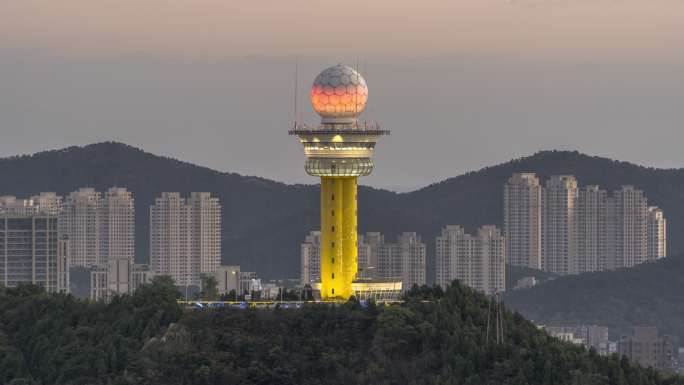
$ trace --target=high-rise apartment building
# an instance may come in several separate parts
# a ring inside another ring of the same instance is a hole
[[[479,229],[476,236],[467,235],[461,226],[449,225],[442,229],[441,235],[436,238],[436,283],[445,289],[454,280],[459,280],[462,284],[489,295],[505,291],[505,241],[500,230],[493,226],[484,226]]]
[[[576,226],[576,207],[578,191],[577,180],[571,175],[557,175],[551,177],[542,191],[541,198],[541,265],[543,270],[562,275],[578,273]]]
[[[99,266],[103,268],[111,259],[127,259],[131,265],[134,261],[135,216],[134,200],[132,194],[124,188],[113,187],[106,191],[104,195],[92,188],[82,188],[69,194],[62,205],[59,216],[59,230],[62,235],[68,237],[69,241],[72,266],[92,267]],[[40,195],[37,199],[42,199],[48,202],[52,201],[52,197]],[[55,205],[46,204],[47,208]]]
[[[367,261],[368,265],[364,267],[358,267],[362,272],[375,278],[399,277],[399,270],[393,267],[393,259],[387,256],[388,250],[386,246],[384,234],[377,232],[367,232],[365,235],[359,238],[360,251],[361,250],[368,255],[363,258]]]
[[[441,235],[436,237],[436,259],[435,263],[436,279],[435,283],[445,289],[453,280],[457,279],[468,286],[472,281],[472,257],[473,240],[471,234],[466,234],[463,228],[458,225],[448,225],[441,230]]]
[[[414,285],[423,286],[426,282],[426,247],[419,236],[414,232],[405,232],[399,235],[396,243],[391,243],[385,242],[384,234],[369,232],[364,238],[364,242],[369,246],[373,259],[378,262],[375,268],[375,277],[382,279],[394,279],[401,280],[403,290],[410,290]]]
[[[394,277],[401,278],[403,290],[410,290],[414,285],[421,286],[426,284],[426,246],[415,232],[405,232],[398,236],[396,244],[391,244],[390,247],[396,250],[391,252],[393,258],[399,258],[399,263],[392,264],[401,266],[400,275]],[[389,278],[395,278],[390,276]]]
[[[170,193],[164,192],[161,197],[156,199],[154,205],[150,207],[150,269],[157,273],[171,276],[179,286],[187,286],[191,284],[190,258],[188,254],[189,242],[189,213],[184,200],[179,193]],[[194,273],[198,276],[199,272]]]
[[[301,285],[311,285],[320,281],[320,231],[311,231],[305,238],[304,242],[300,245],[300,281]]]
[[[178,286],[187,286],[199,284],[199,270],[195,269],[190,257],[191,237],[189,227],[191,223],[190,211],[185,203],[185,199],[181,197],[179,193],[168,193],[164,192],[161,197],[156,199],[155,203],[150,209],[150,268],[158,274],[171,276]]]
[[[648,207],[648,219],[647,223],[648,233],[648,238],[647,242],[648,246],[647,256],[647,260],[652,261],[667,257],[667,221],[662,210],[654,206]]]
[[[134,261],[135,217],[134,200],[132,194],[124,188],[112,187],[103,194],[92,188],[82,188],[69,194],[59,209],[59,234],[69,240],[70,266],[75,267],[86,267],[91,269],[90,276],[91,300],[106,300],[116,294],[126,294],[130,292],[129,287],[130,269]],[[44,193],[32,198],[48,210],[54,211],[58,205],[53,195]]]
[[[631,267],[646,261],[648,248],[647,241],[647,232],[648,210],[647,200],[642,191],[632,186],[626,185],[615,191],[608,201],[607,259],[605,265],[608,270]]]
[[[45,288],[47,292],[69,291],[69,278],[68,273],[69,261],[67,241],[58,237],[56,217],[47,215],[30,215],[4,214],[0,217],[0,284],[7,287],[14,287],[23,283],[39,285]]]
[[[91,267],[99,265],[104,262],[101,255],[101,194],[92,188],[82,188],[69,194],[64,202],[59,221],[60,233],[69,238],[70,266],[75,267]]]
[[[107,190],[102,201],[100,218],[101,222],[101,257],[103,261],[119,260],[124,259],[133,265],[135,253],[134,247],[135,239],[135,210],[134,199],[131,193],[124,188],[113,187]]]
[[[592,272],[601,270],[605,270],[604,261],[607,254],[607,202],[608,196],[606,191],[601,189],[596,185],[590,185],[583,188],[579,189],[577,203],[577,230],[576,234],[577,246],[577,260],[578,272]]]
[[[377,255],[373,251],[372,246],[365,241],[365,236],[358,234],[358,265],[357,278],[360,279],[371,280],[377,278]]]
[[[150,261],[151,269],[156,273],[171,276],[179,286],[199,285],[201,274],[213,273],[220,266],[221,255],[221,207],[217,198],[212,198],[209,193],[192,193],[189,199],[182,198],[179,193],[165,192],[161,197],[156,199],[154,205],[150,207]]]
[[[535,254],[529,252],[530,240],[536,238],[536,229],[540,229],[540,243],[541,269],[563,275],[631,267],[649,260],[655,260],[666,256],[666,220],[662,211],[656,207],[649,208],[643,192],[633,186],[623,186],[610,196],[596,185],[579,188],[575,177],[567,175],[552,176],[541,191],[541,202],[540,219],[530,214],[534,201],[530,196],[530,191],[536,191],[537,181],[533,174],[514,174],[505,185],[504,202],[504,217],[505,233],[514,238],[506,240],[507,246],[515,249],[507,250],[508,264],[523,264],[523,256]]]
[[[507,260],[509,264],[539,269],[541,268],[541,187],[538,179],[534,173],[515,173],[507,182],[504,187],[504,234],[506,241]]]
[[[191,258],[194,264],[200,264],[196,269],[202,274],[214,273],[221,263],[221,207],[218,198],[212,197],[210,193],[206,192],[193,192],[187,201],[190,211],[191,226],[190,227],[191,249]]]
[[[385,241],[385,237],[382,233],[376,232],[367,232],[363,240],[370,246],[371,253],[374,254],[377,261],[376,272],[378,278],[383,278],[402,279],[402,263],[400,256],[398,255],[399,249],[390,243]],[[407,288],[404,284],[403,289],[406,290]]]
[[[501,292],[505,291],[505,239],[499,229],[494,226],[488,225],[480,228],[475,239],[473,254],[475,258],[474,269],[474,288],[488,295],[492,295]]]

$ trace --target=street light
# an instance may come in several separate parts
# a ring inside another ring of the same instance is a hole
[[[235,277],[235,301],[237,304],[238,300],[238,289],[239,283],[237,277]],[[232,272],[233,275],[236,275],[237,273],[234,269]]]

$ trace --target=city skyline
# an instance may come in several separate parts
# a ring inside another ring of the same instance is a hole
[[[349,0],[343,3],[312,0],[186,0],[5,0],[0,2],[0,319],[0,384],[299,384],[303,385],[408,384],[575,384],[684,385],[684,237],[684,168],[682,102],[684,95],[684,0]]]
[[[646,261],[653,261],[667,256],[668,244],[667,215],[661,208],[648,204],[647,198],[640,189],[626,185],[610,193],[596,185],[581,186],[573,175],[551,175],[544,188],[535,173],[519,173],[512,176],[507,183],[524,181],[536,187],[538,225],[537,258],[539,269],[563,275],[631,267]],[[112,259],[126,259],[131,266],[136,263],[133,254],[133,235],[136,231],[133,215],[135,211],[134,196],[124,187],[111,187],[103,193],[89,187],[82,187],[64,197],[52,192],[40,192],[25,199],[5,195],[0,197],[0,215],[30,216],[43,214],[58,217],[62,227],[59,234],[68,235],[73,232],[69,263],[73,266],[104,266]],[[381,252],[373,249],[372,244],[385,245],[384,234],[371,231],[364,234],[358,233],[358,277],[364,279],[402,277],[402,262],[392,262],[391,250],[383,261]],[[220,201],[209,193],[191,193],[187,200],[176,192],[166,192],[149,206],[152,214],[159,202],[173,198],[178,201],[178,217],[186,218],[192,212],[200,212],[203,202],[209,205],[205,212],[208,229],[215,228],[221,230]],[[203,273],[211,273],[222,263],[235,263],[231,256],[221,254],[220,237],[210,231],[204,235],[206,242],[187,240],[185,250],[204,248],[209,254]],[[320,261],[320,230],[309,234],[300,251],[300,281],[313,282],[304,275],[320,277],[320,269],[306,271],[304,257],[305,253],[314,255],[306,259]],[[615,243],[617,233],[608,226],[616,212],[636,216],[627,223],[636,223],[634,229],[625,229],[631,235],[626,237],[624,245]],[[74,213],[78,213],[80,222],[90,223],[91,230],[83,226],[77,232],[68,225]],[[397,234],[398,239],[408,236],[420,241],[421,235],[408,228]],[[196,265],[188,284],[198,285],[200,265]],[[507,264],[520,264],[511,253],[514,247],[507,251]],[[106,247],[109,238],[117,240],[111,247],[116,251],[111,256]],[[93,250],[84,254],[75,247],[79,242]],[[187,233],[195,220],[187,219],[188,225],[177,224]],[[440,252],[437,246],[434,268],[440,269]],[[550,217],[558,215],[551,207],[564,215],[546,225]],[[447,282],[437,272],[434,284]],[[629,254],[623,251],[636,248],[640,249],[637,254]],[[504,211],[504,230],[498,237],[505,238],[506,216]],[[482,225],[480,232],[491,227],[499,232],[493,225]],[[161,228],[152,225],[149,231],[160,232]],[[427,283],[424,276],[412,282]],[[552,229],[558,233],[552,238],[547,233]],[[565,252],[557,255],[549,251],[557,249]],[[114,237],[110,227],[117,229],[119,233]],[[558,243],[554,238],[563,239],[568,243]],[[168,255],[160,251],[159,255],[168,260]],[[137,263],[150,264],[151,258]],[[80,201],[83,207],[77,210],[76,203]],[[186,283],[179,275],[175,280]],[[179,232],[177,241],[184,242]],[[86,254],[92,259],[88,262],[84,258]],[[519,222],[525,226],[526,218]],[[396,268],[399,274],[390,273]],[[455,278],[458,273],[448,273]],[[424,267],[417,270],[427,272]],[[454,226],[445,223],[446,228]]]
[[[503,221],[508,264],[527,267],[563,275],[576,274],[632,267],[645,262],[654,261],[667,256],[667,218],[658,206],[650,206],[643,191],[632,185],[623,185],[609,193],[597,185],[579,186],[578,180],[572,175],[551,175],[543,185],[535,173],[513,173],[504,185],[503,200],[504,204]]]

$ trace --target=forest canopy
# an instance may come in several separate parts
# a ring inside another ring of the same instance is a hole
[[[352,301],[339,305],[309,304],[299,309],[277,308],[273,310],[237,309],[183,310],[176,301],[177,293],[168,277],[160,277],[131,296],[116,297],[109,303],[92,303],[61,294],[51,295],[36,287],[30,286],[0,290],[0,384],[369,384],[665,384],[684,383],[681,379],[638,367],[616,356],[602,357],[584,348],[563,343],[549,336],[516,313],[501,311],[503,332],[498,343],[495,323],[497,307],[486,297],[455,283],[446,289],[416,288],[408,293],[404,305],[379,306]]]

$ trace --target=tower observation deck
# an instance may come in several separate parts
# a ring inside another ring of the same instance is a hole
[[[373,169],[372,157],[378,137],[390,134],[376,123],[359,123],[358,118],[365,108],[368,96],[368,88],[362,76],[352,68],[339,64],[322,71],[316,78],[311,89],[310,96],[312,107],[321,117],[320,125],[312,127],[296,123],[289,133],[298,137],[303,146],[306,157],[305,168],[307,174],[321,178],[321,267],[320,272],[321,278],[320,291],[322,300],[347,299],[354,294],[352,283],[356,277],[358,266],[357,217],[357,177],[369,175]]]

